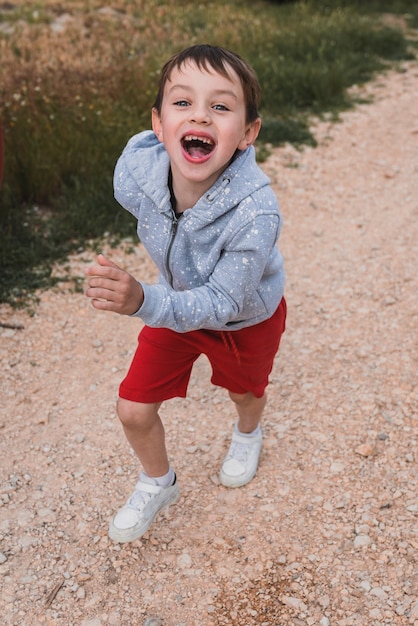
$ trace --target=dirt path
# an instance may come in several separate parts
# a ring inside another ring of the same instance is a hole
[[[0,328],[1,389],[0,614],[4,624],[71,626],[253,626],[345,626],[418,625],[417,313],[418,273],[418,66],[410,63],[403,73],[391,73],[366,88],[376,100],[344,115],[342,124],[322,124],[315,130],[321,146],[299,152],[288,147],[276,151],[264,166],[273,181],[286,218],[282,241],[287,267],[288,328],[273,374],[265,423],[265,446],[257,478],[242,490],[227,490],[218,484],[217,475],[234,419],[224,393],[209,385],[206,360],[197,361],[187,400],[177,400],[163,409],[170,454],[183,492],[179,503],[157,521],[142,541],[120,547],[107,540],[108,519],[130,491],[138,469],[115,416],[114,407],[118,383],[125,372],[133,352],[140,321],[94,312],[82,295],[59,290],[44,293],[35,318],[0,307],[0,321],[25,325],[23,330]],[[112,250],[113,258],[141,277],[153,276],[142,247],[133,256]],[[72,261],[72,271],[80,276],[91,257],[85,254]]]

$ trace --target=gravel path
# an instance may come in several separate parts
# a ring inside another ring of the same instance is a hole
[[[134,349],[140,321],[95,312],[81,293],[72,293],[67,284],[43,294],[34,318],[0,306],[0,321],[23,328],[0,328],[2,402],[0,409],[0,616],[6,625],[101,626],[345,626],[418,625],[417,351],[418,235],[418,66],[413,62],[365,87],[363,96],[373,94],[375,101],[344,114],[342,124],[320,123],[315,130],[320,147],[299,152],[287,146],[276,151],[263,166],[272,179],[286,216],[282,242],[287,268],[288,326],[274,370],[264,424],[265,443],[259,471],[254,481],[242,489],[228,490],[220,486],[216,475],[227,447],[234,418],[224,391],[210,387],[208,363],[202,358],[196,363],[187,400],[175,400],[163,408],[170,454],[182,491],[180,502],[160,517],[141,541],[119,547],[107,538],[108,519],[130,492],[139,468],[126,443],[114,411],[118,383],[125,372]],[[140,245],[134,254],[110,250],[111,257],[141,277],[152,279],[154,273]],[[71,272],[78,277],[93,257],[86,253],[72,259]]]

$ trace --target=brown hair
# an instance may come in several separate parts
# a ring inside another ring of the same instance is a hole
[[[226,49],[211,45],[203,44],[189,47],[170,58],[161,70],[157,95],[153,106],[160,115],[161,111],[164,88],[171,75],[173,69],[182,67],[185,62],[190,61],[196,64],[198,68],[207,71],[213,70],[229,79],[231,78],[230,69],[234,70],[241,82],[243,89],[246,106],[246,123],[251,123],[259,117],[258,109],[260,105],[261,91],[257,76],[249,64],[239,55]]]

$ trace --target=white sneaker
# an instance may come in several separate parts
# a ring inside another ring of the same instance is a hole
[[[118,512],[110,523],[109,532],[109,537],[114,541],[120,543],[130,542],[142,536],[148,529],[154,520],[158,512],[176,502],[179,496],[179,489],[175,476],[174,483],[168,487],[163,487],[156,484],[151,484],[141,481],[141,474],[136,485],[134,492],[127,502]]]
[[[262,443],[262,433],[260,427],[256,434],[250,437],[246,436],[239,432],[235,425],[233,433],[231,445],[222,465],[220,473],[220,480],[223,485],[227,487],[239,487],[248,483],[256,474]]]

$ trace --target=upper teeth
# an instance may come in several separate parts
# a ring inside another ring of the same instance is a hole
[[[190,135],[186,136],[184,138],[185,141],[199,141],[203,143],[209,144],[213,144],[214,143],[210,138],[198,136]]]

